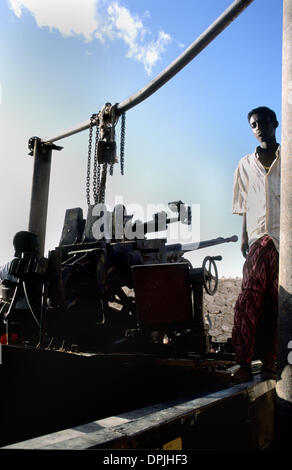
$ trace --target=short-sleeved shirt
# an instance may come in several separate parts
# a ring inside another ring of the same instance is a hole
[[[246,218],[249,247],[258,239],[267,234],[271,237],[278,251],[279,251],[280,219],[280,182],[281,172],[280,145],[276,152],[276,157],[272,164],[267,172],[259,160],[257,151],[242,158],[239,162],[234,174],[232,213],[243,215],[245,212]]]
[[[0,285],[2,281],[8,280],[17,283],[18,279],[8,273],[11,265],[11,261],[0,267]],[[15,309],[27,309],[29,308],[26,300],[24,297],[20,297],[17,302],[16,305]]]

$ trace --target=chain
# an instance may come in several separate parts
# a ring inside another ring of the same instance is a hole
[[[93,125],[93,121],[94,119],[92,115],[90,119],[89,135],[88,154],[87,172],[86,183],[86,197],[88,206],[90,206],[90,180],[91,162],[92,142],[92,136],[93,128],[92,130]]]
[[[120,159],[121,175],[124,175],[124,159],[125,141],[125,126],[126,116],[124,112],[121,117],[121,128],[120,147]]]
[[[98,203],[104,203],[105,201],[105,192],[106,186],[107,170],[108,164],[106,163],[104,164],[103,165],[103,171],[102,173],[100,185],[98,199]]]
[[[107,174],[108,164],[102,164],[102,176],[101,173],[101,165],[98,161],[98,144],[100,136],[99,133],[99,127],[97,123],[96,128],[95,143],[93,165],[93,193],[94,203],[104,203],[105,199],[105,195]],[[92,150],[93,128],[94,120],[95,122],[98,116],[99,115],[93,114],[90,119],[89,135],[88,154],[86,185],[86,197],[88,206],[90,206],[90,189],[91,167]],[[121,117],[121,126],[120,149],[120,160],[121,174],[124,175],[124,161],[125,139],[125,113],[123,113]],[[110,164],[109,171],[110,175],[113,175],[114,164]]]
[[[101,175],[100,177],[101,171],[101,165],[99,162],[98,166],[97,175],[97,180],[98,184],[97,185],[97,189],[95,202],[96,204],[98,200],[98,196],[100,191],[100,183]]]
[[[97,202],[100,185],[100,165],[98,162],[98,147],[99,133],[99,129],[97,125],[96,127],[95,148],[94,160],[93,171],[93,194],[95,205]]]

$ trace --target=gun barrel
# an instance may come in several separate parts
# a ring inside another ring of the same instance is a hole
[[[238,237],[235,235],[232,236],[227,238],[219,237],[215,239],[201,241],[192,243],[180,244],[179,243],[166,245],[167,251],[170,252],[179,252],[183,253],[200,249],[216,245],[230,242],[234,242],[238,241]]]
[[[167,214],[160,212],[162,213],[154,214],[153,219],[146,222],[136,223],[134,223],[132,229],[135,230],[140,227],[142,231],[143,234],[154,233],[167,230],[168,226],[168,224],[180,221],[178,217],[176,217],[170,218],[165,215]]]

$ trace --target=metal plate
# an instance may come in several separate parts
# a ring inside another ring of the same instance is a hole
[[[134,289],[135,291],[138,322],[142,325],[148,326],[152,325],[188,322],[192,320],[192,314],[191,291],[189,281],[189,268],[187,263],[172,263],[170,264],[145,265],[133,266]]]

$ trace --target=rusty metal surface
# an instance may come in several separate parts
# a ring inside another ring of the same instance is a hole
[[[181,449],[257,449],[265,447],[273,438],[273,398],[275,381],[262,381],[257,376],[253,382],[237,385],[223,390],[193,398],[175,400],[157,404],[61,431],[4,447],[4,449],[84,450],[89,449],[163,449],[166,443],[170,441],[179,443]],[[263,419],[263,404],[265,415]]]

